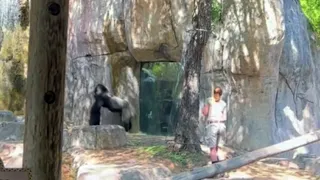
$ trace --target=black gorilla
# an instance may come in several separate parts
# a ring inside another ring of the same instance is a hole
[[[101,107],[108,108],[111,112],[115,112],[120,113],[122,124],[126,131],[128,132],[132,127],[131,118],[133,117],[129,109],[129,104],[127,101],[115,96],[112,96],[104,85],[100,84],[99,84],[95,87],[94,94],[95,101],[92,107],[90,112],[90,116],[89,125],[100,125],[100,119],[101,113],[100,111]]]

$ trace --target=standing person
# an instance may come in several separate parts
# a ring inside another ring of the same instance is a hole
[[[222,92],[222,88],[218,87],[213,90],[211,99],[210,97],[202,110],[202,113],[206,118],[206,134],[205,141],[208,146],[209,146],[210,150],[210,156],[212,163],[212,164],[220,161],[219,160],[217,153],[220,134],[225,132],[226,127],[225,124],[226,118],[227,120],[226,104],[221,98]]]

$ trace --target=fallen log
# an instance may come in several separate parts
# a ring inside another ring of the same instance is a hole
[[[270,146],[250,152],[240,156],[212,165],[198,168],[190,172],[184,172],[173,176],[169,179],[176,180],[199,180],[205,178],[212,177],[218,174],[242,167],[243,166],[250,164],[262,159],[282,153],[310,144],[316,142],[320,140],[320,130],[314,132],[303,135],[286,141]]]

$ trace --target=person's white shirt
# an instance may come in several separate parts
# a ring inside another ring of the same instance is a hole
[[[214,99],[210,99],[209,101],[210,107],[208,114],[207,121],[218,121],[222,122],[226,121],[227,117],[226,112],[226,104],[221,98],[217,103]]]

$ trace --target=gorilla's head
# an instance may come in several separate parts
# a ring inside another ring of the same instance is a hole
[[[96,95],[100,95],[104,94],[109,93],[109,90],[104,85],[100,84],[99,84],[95,87],[94,92],[95,97]]]

